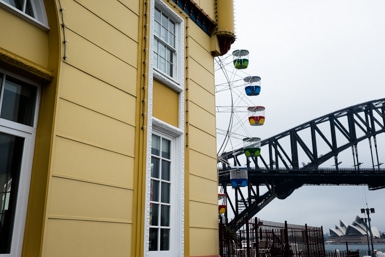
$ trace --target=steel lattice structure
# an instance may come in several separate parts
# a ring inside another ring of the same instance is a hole
[[[246,220],[251,218],[276,197],[282,199],[286,198],[296,189],[304,185],[368,185],[370,189],[379,189],[385,187],[385,169],[381,168],[379,149],[382,144],[378,144],[378,134],[385,132],[385,98],[367,102],[342,109],[315,119],[267,139],[261,141],[261,156],[245,158],[243,147],[218,156],[219,178],[219,184],[227,195],[227,187],[230,181],[230,171],[239,167],[247,167],[248,173],[248,182],[247,191],[240,188],[234,188],[236,200],[228,202],[235,215],[234,219],[229,222],[229,226],[236,230],[243,226]],[[346,162],[348,152],[350,156]],[[349,167],[343,167],[345,163]],[[367,166],[363,165],[362,159]]]

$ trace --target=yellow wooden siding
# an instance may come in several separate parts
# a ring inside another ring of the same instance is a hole
[[[209,51],[208,46],[201,45],[203,44],[201,43],[206,41],[200,37],[195,38],[191,36],[189,36],[187,42],[189,49],[188,53],[190,57],[196,61],[210,73],[213,75],[214,73],[214,61]],[[209,36],[205,35],[205,39]],[[202,36],[202,33],[198,35]]]
[[[208,71],[205,67],[201,66],[198,62],[191,58],[189,60],[189,79],[193,80],[193,81],[206,89],[210,94],[214,95],[215,93],[215,87],[214,74]],[[198,56],[196,59],[199,60]]]
[[[199,106],[206,111],[214,115],[216,114],[215,105],[215,99],[214,95],[210,92],[209,92],[199,85],[197,84],[193,81],[189,81],[189,89],[188,93],[190,101]]]
[[[192,126],[189,126],[188,131],[189,131],[189,135],[188,144],[191,149],[202,153],[208,156],[212,157],[216,157],[216,140],[215,136],[210,135]],[[217,172],[215,171],[210,171],[213,172]]]
[[[209,53],[210,52],[211,38],[199,27],[191,21],[188,23],[192,25],[188,27],[187,41],[188,40],[193,39],[206,49]]]
[[[47,212],[48,218],[65,219],[94,220],[98,221],[132,223],[132,190],[117,187],[80,181],[57,177],[53,177],[51,180],[51,193],[49,199]],[[108,175],[108,171],[106,171],[106,175]]]
[[[131,252],[134,192],[137,187],[134,183],[135,151],[137,112],[137,78],[139,31],[139,1],[122,2],[112,1],[108,4],[97,1],[79,1],[61,0],[64,10],[65,34],[67,42],[62,52],[67,57],[61,65],[58,87],[58,95],[54,130],[55,134],[52,152],[51,167],[46,212],[47,217],[44,230],[43,256],[128,256]]]
[[[205,13],[213,20],[215,20],[215,10],[214,8],[215,4],[215,0],[194,0],[195,3],[201,8],[202,8]]]
[[[215,181],[218,179],[217,174],[216,169],[217,171],[216,155],[214,156],[208,156],[196,151],[190,149],[189,154],[189,166],[188,168],[191,175],[194,175],[202,177],[210,180]],[[193,185],[197,187],[199,185]]]
[[[200,228],[190,228],[190,239],[191,249],[189,255],[190,256],[218,256],[219,252],[219,249],[218,230],[214,229]],[[202,208],[206,206],[201,206]]]
[[[107,5],[106,2],[102,1],[88,0],[76,0],[76,2],[80,4],[78,8],[86,8],[96,16],[100,17],[105,23],[110,24],[113,28],[118,30],[127,35],[136,41],[138,41],[139,29],[138,25],[139,17],[135,17],[132,15],[138,16],[139,8],[139,1],[129,1],[133,3],[129,3],[123,4],[118,1],[109,1]],[[64,6],[73,0],[61,0],[63,6]],[[93,24],[84,24],[88,27]],[[103,35],[103,33],[100,34]]]
[[[70,64],[89,74],[113,86],[133,95],[136,95],[136,80],[137,76],[136,61],[134,66],[133,66],[121,60],[76,34],[66,29],[66,37],[68,41],[66,45],[67,55],[66,61]],[[136,59],[136,49],[134,49],[133,53]],[[127,48],[127,51],[131,52],[133,50]]]
[[[74,1],[66,1],[65,6],[63,3],[63,8],[67,8],[72,11],[64,12],[65,18],[65,22],[66,28],[80,35],[99,47],[110,53],[123,61],[135,66],[137,62],[137,56],[136,51],[138,38],[137,33],[137,24],[135,24],[135,18],[137,21],[137,15],[126,9],[126,10],[122,15],[128,20],[132,20],[132,26],[126,27],[124,28],[128,31],[121,31],[114,27],[113,24],[106,23],[101,17],[97,16],[88,9]],[[69,41],[68,45],[72,45]]]
[[[211,135],[215,137],[216,136],[216,132],[215,123],[216,125],[215,115],[212,114],[203,109],[199,106],[195,105],[194,103],[190,103],[189,106],[189,124],[202,130]]]
[[[152,105],[153,116],[159,119],[176,127],[178,127],[178,116],[179,112],[178,108],[179,104],[179,98],[178,93],[172,90],[168,87],[163,85],[155,80],[153,90],[153,107]]]
[[[84,256],[101,257],[111,256],[116,257],[125,257],[130,256],[131,243],[129,239],[131,236],[132,225],[124,223],[115,223],[88,221],[67,220],[53,219],[46,222],[46,239],[43,251],[43,256],[56,257],[86,257]]]
[[[0,36],[0,47],[5,49],[13,53],[37,64],[43,67],[47,67],[48,63],[48,41],[47,32],[40,29],[30,23],[11,13],[1,8],[0,9],[0,14],[1,20],[0,25],[0,29],[2,36]],[[14,33],[16,32],[23,32],[21,33]]]
[[[218,228],[218,205],[216,204],[209,204],[200,202],[192,201],[190,203],[190,226],[193,228],[204,228],[210,230],[217,230]],[[213,238],[206,243],[214,243],[214,241],[218,238]],[[216,191],[214,195],[217,195]],[[196,248],[199,245],[195,245]],[[195,241],[194,244],[196,243]]]
[[[61,72],[62,81],[66,84],[60,90],[60,97],[68,100],[84,107],[118,120],[128,124],[134,125],[136,117],[136,98],[130,94],[127,93],[106,83],[76,69],[68,65],[63,65]]]
[[[215,180],[210,180],[203,177],[194,176],[190,176],[190,177],[189,181],[190,185],[194,185],[194,189],[190,187],[190,194],[189,192],[190,200],[192,201],[209,204],[215,204],[216,207],[218,202],[217,189],[217,181]],[[196,190],[196,189],[199,184],[199,190]],[[190,207],[192,211],[193,210],[195,209]]]
[[[188,67],[187,74],[187,84],[186,99],[188,100],[186,105],[188,122],[187,130],[188,134],[186,142],[188,146],[186,152],[188,176],[187,193],[189,197],[186,201],[187,206],[186,213],[188,225],[188,238],[188,256],[203,256],[218,255],[219,251],[218,234],[218,215],[216,147],[215,93],[214,76],[214,60],[210,53],[210,37],[206,34],[197,26],[193,22],[189,22],[186,43],[188,45],[187,52],[187,63]],[[210,1],[203,3],[200,1],[201,6],[209,9]]]
[[[63,137],[84,143],[129,156],[134,156],[134,148],[135,132],[134,127],[87,109],[66,101],[62,100],[58,102],[56,129],[57,135]]]
[[[139,5],[140,1],[124,0],[120,0],[119,2],[127,7],[133,12],[137,14],[139,13]]]
[[[130,189],[134,188],[133,181],[133,172],[134,162],[133,157],[131,157],[97,147],[59,137],[56,140],[55,148],[53,154],[52,165],[53,175],[66,177],[84,181],[89,181],[95,183]]]

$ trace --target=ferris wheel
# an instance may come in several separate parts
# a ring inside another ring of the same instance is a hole
[[[247,69],[249,62],[249,51],[244,49],[240,49],[224,56],[215,58],[215,73],[216,107],[217,141],[217,153],[218,159],[224,153],[229,152],[243,147],[245,151],[245,156],[258,156],[260,149],[260,138],[255,136],[257,133],[254,127],[263,125],[265,120],[265,106],[256,105],[258,101],[257,97],[261,91],[261,77],[247,74]]]

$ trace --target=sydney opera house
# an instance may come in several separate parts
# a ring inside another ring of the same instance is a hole
[[[351,225],[347,225],[344,221],[340,220],[340,224],[334,227],[329,229],[329,234],[328,241],[331,242],[336,242],[336,243],[340,242],[363,243],[367,242],[368,235],[370,236],[369,226],[367,224],[364,218],[357,216]],[[385,239],[381,239],[381,235],[379,231],[376,227],[371,226],[371,230],[373,237],[373,241],[382,241]]]

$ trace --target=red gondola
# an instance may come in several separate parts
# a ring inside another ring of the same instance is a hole
[[[249,124],[252,126],[260,126],[264,124],[265,120],[265,107],[261,106],[250,106],[252,107],[248,107],[249,119]]]

